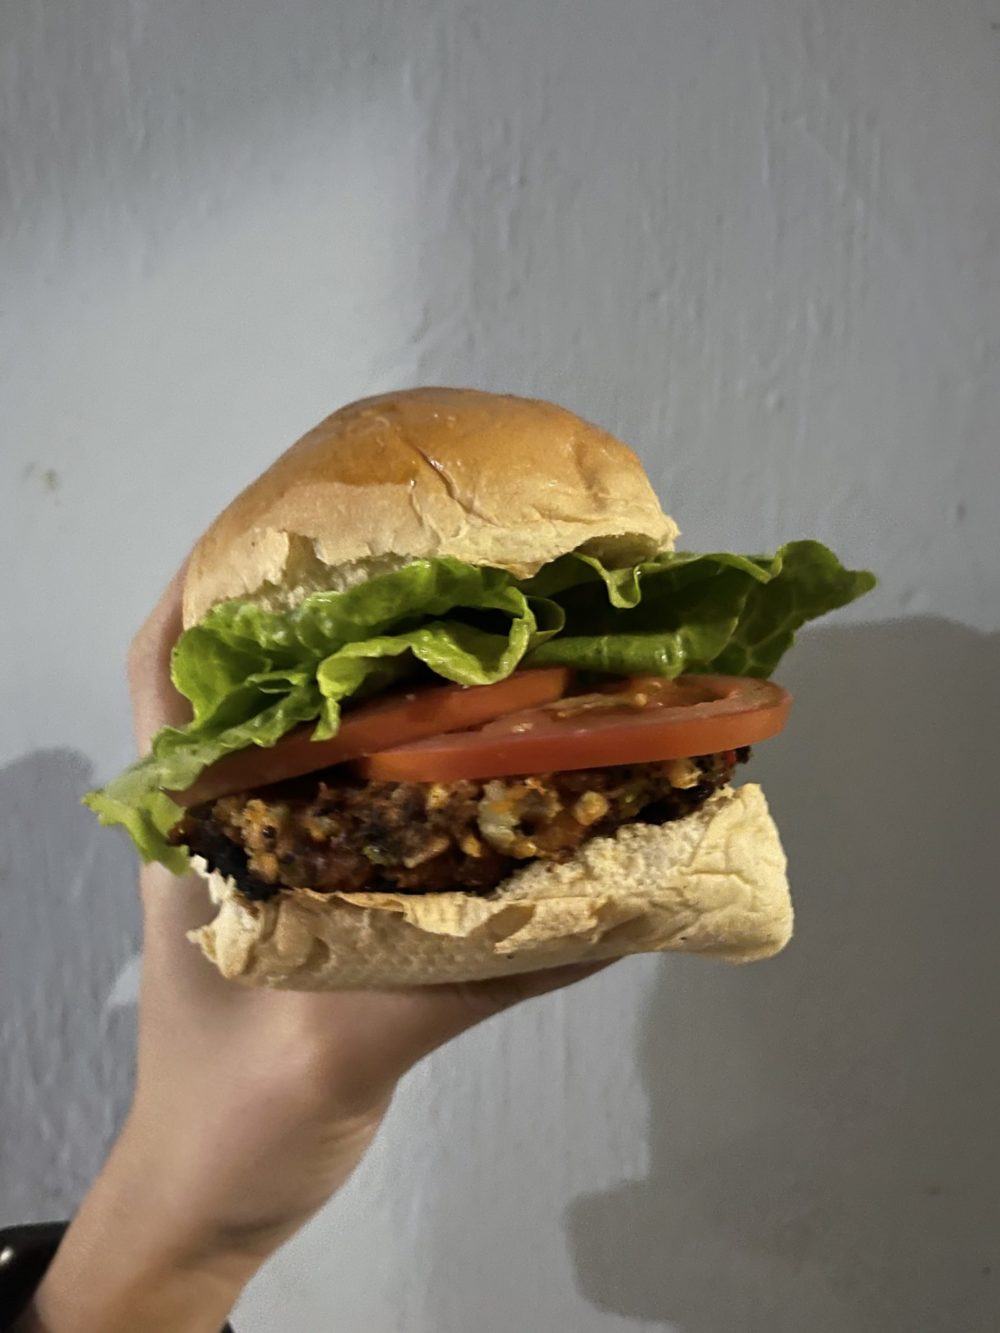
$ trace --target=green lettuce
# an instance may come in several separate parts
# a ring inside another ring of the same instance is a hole
[[[773,556],[669,553],[630,568],[609,569],[593,556],[576,552],[552,562],[529,581],[448,558],[418,561],[342,592],[315,592],[294,609],[277,613],[246,601],[223,602],[179,638],[170,665],[175,686],[192,703],[192,721],[182,728],[165,727],[154,737],[150,753],[86,800],[104,824],[123,824],[142,854],[180,872],[187,866],[187,854],[167,844],[166,835],[182,813],[165,792],[185,789],[209,765],[228,752],[254,745],[271,746],[296,725],[313,722],[317,740],[337,734],[342,702],[375,694],[420,671],[465,685],[493,684],[520,666],[560,665],[596,673],[673,675],[707,671],[756,676],[770,675],[804,623],[854,600],[875,585],[871,574],[845,569],[831,551],[814,541],[789,542]]]
[[[844,569],[833,552],[816,541],[786,543],[774,556],[672,553],[628,569],[608,570],[595,558],[574,554],[555,562],[526,586],[558,597],[567,620],[561,635],[532,652],[531,664],[560,665],[615,674],[658,674],[671,677],[684,672],[706,672],[763,677],[770,676],[793,641],[796,631],[809,621],[852,602],[875,586],[872,574]],[[604,586],[606,601],[594,596]]]

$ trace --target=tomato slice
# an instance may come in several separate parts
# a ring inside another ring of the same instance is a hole
[[[591,694],[565,698],[532,709],[506,715],[474,730],[446,736],[437,736],[369,755],[355,766],[363,776],[373,779],[441,782],[621,765],[716,753],[753,744],[775,735],[784,726],[792,702],[789,693],[774,683],[751,678],[698,675],[669,680],[657,677],[631,678]]]
[[[313,724],[298,727],[271,747],[252,747],[228,754],[205,769],[187,790],[168,794],[185,808],[229,794],[285,780],[425,737],[475,727],[510,712],[536,707],[564,696],[572,675],[565,667],[523,670],[493,685],[467,687],[455,684],[419,688],[404,694],[392,694],[357,706],[345,712],[337,735],[326,741],[312,741]]]

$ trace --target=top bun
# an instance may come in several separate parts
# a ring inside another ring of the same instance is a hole
[[[636,455],[623,443],[566,410],[547,402],[466,389],[422,388],[368,398],[341,408],[298,441],[226,508],[195,546],[188,567],[184,592],[184,626],[198,622],[216,602],[247,597],[277,609],[295,604],[319,588],[344,588],[422,557],[449,556],[527,577],[558,556],[582,547],[617,563],[631,563],[673,546],[677,526],[664,514]]]

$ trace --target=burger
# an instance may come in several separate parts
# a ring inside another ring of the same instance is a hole
[[[770,557],[675,551],[678,527],[664,512],[634,452],[610,435],[551,403],[466,389],[422,388],[367,399],[344,407],[299,440],[225,509],[193,548],[183,592],[184,628],[172,651],[172,680],[191,705],[191,722],[159,731],[147,755],[87,800],[104,823],[123,824],[144,858],[204,877],[217,914],[191,937],[225,977],[251,985],[313,990],[457,982],[645,951],[674,950],[736,961],[763,959],[783,948],[793,930],[785,858],[761,788],[732,782],[751,750],[784,727],[791,699],[770,677],[800,626],[861,596],[875,581],[814,541],[792,541]]]

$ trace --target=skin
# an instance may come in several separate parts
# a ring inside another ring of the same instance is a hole
[[[203,884],[193,876],[178,880],[156,864],[140,872],[145,936],[136,1088],[129,1116],[104,1167],[82,1204],[17,1333],[217,1333],[243,1287],[266,1260],[312,1216],[353,1172],[377,1131],[399,1079],[418,1061],[456,1035],[520,1002],[580,980],[598,967],[573,967],[474,984],[359,993],[304,994],[248,990],[224,981],[184,935],[211,915]],[[182,569],[174,579],[134,641],[128,660],[137,744],[142,752],[160,726],[185,722],[188,706],[169,681],[169,651],[181,630]]]

